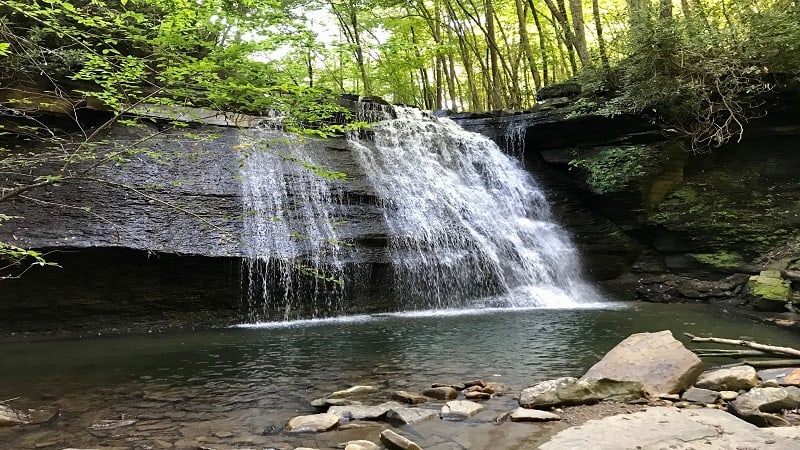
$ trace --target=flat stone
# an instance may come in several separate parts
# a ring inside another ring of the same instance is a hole
[[[381,446],[370,441],[364,440],[356,440],[352,441],[348,441],[344,446],[339,446],[344,448],[344,450],[380,450]]]
[[[511,421],[520,422],[533,422],[552,421],[561,420],[561,417],[555,414],[550,412],[533,409],[519,407],[511,413],[510,417]]]
[[[101,430],[114,429],[133,425],[137,423],[137,421],[133,419],[113,419],[111,420],[100,420],[92,424],[89,428],[92,430]]]
[[[354,386],[344,390],[337,391],[327,396],[328,399],[346,398],[350,397],[359,396],[365,395],[377,392],[379,390],[372,386],[358,385],[360,386]]]
[[[333,406],[328,409],[327,413],[336,415],[345,420],[378,420],[382,417],[385,416],[388,411],[394,408],[402,408],[402,405],[396,402],[386,402],[379,405],[371,406],[358,405],[338,406]]]
[[[747,390],[759,385],[758,374],[754,368],[746,365],[733,367],[709,371],[701,374],[695,383],[696,387],[718,391],[728,390],[732,391]]]
[[[328,408],[332,406],[341,406],[360,405],[364,404],[360,401],[344,398],[321,398],[310,401],[311,407],[322,408]]]
[[[403,424],[412,424],[421,422],[435,417],[439,417],[440,412],[437,410],[422,408],[414,408],[402,407],[400,408],[394,408],[388,411],[386,415],[387,419],[399,422]]]
[[[681,399],[685,401],[696,403],[707,403],[711,404],[715,403],[720,396],[718,392],[712,390],[699,388],[690,388],[682,394]]]
[[[0,404],[0,426],[10,426],[24,424],[25,422],[18,412],[4,404]]]
[[[482,388],[486,386],[487,385],[485,381],[481,380],[472,380],[464,383],[463,383],[465,388],[471,388],[469,387],[477,386]]]
[[[775,379],[769,379],[762,381],[758,386],[763,388],[764,387],[779,387],[782,385]]]
[[[334,428],[339,424],[340,416],[333,414],[322,413],[322,414],[307,415],[294,417],[288,421],[285,427],[287,431],[296,433],[305,432],[323,432],[328,431]]]
[[[468,418],[476,414],[482,410],[483,406],[475,402],[464,400],[454,400],[446,403],[441,410],[441,418],[449,420],[460,420]]]
[[[479,391],[472,391],[470,392],[465,392],[465,398],[469,400],[486,400],[491,399],[491,394],[485,392]]]
[[[422,392],[423,395],[432,398],[440,400],[449,400],[456,399],[460,392],[452,387],[446,386],[441,386],[439,387],[434,387],[426,389]]]
[[[414,442],[391,430],[384,430],[380,435],[380,441],[390,450],[422,450],[422,448]]]
[[[684,347],[682,343],[674,338],[669,329],[660,332],[633,334],[621,342],[605,355],[603,359],[590,368],[582,378],[587,379],[607,378],[617,380],[640,381],[648,393],[678,393],[689,387],[702,370],[703,364],[699,357]]]
[[[734,400],[738,397],[739,393],[735,391],[719,391],[720,399],[726,401],[730,401]]]
[[[564,377],[556,379],[544,381],[522,391],[519,398],[519,406],[527,408],[546,408],[558,406],[566,406],[590,404],[606,400],[629,401],[641,398],[645,395],[642,383],[637,381],[620,381],[605,379],[596,380],[592,379],[578,379],[571,377]]]
[[[413,393],[406,391],[393,391],[391,398],[394,400],[405,403],[412,404],[417,404],[427,402],[428,398],[422,395]]]
[[[539,447],[540,450],[586,449],[599,450],[641,449],[645,450],[674,449],[686,450],[691,449],[716,450],[747,449],[800,449],[800,441],[778,435],[745,422],[723,411],[715,409],[690,409],[680,410],[669,407],[653,407],[641,412],[617,415],[589,421],[579,426],[569,428],[556,434],[547,442]]]
[[[760,379],[763,380],[775,379],[782,385],[796,385],[800,384],[800,369],[792,367],[783,367],[785,368],[763,369],[758,371],[757,373]]]

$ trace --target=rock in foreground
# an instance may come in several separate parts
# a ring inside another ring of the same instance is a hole
[[[742,449],[800,449],[800,440],[800,429],[793,431],[793,436],[777,435],[766,429],[760,429],[723,411],[715,409],[694,409],[680,410],[668,407],[655,407],[641,412],[612,416],[587,422],[578,427],[569,428],[558,433],[546,443],[540,446],[540,450],[586,449],[599,450],[640,449],[660,449],[664,448],[717,450]]]
[[[735,391],[751,389],[759,384],[759,379],[756,371],[752,366],[744,365],[710,371],[702,374],[695,383],[696,387],[718,391]]]
[[[679,393],[691,385],[702,370],[702,361],[692,352],[685,348],[681,342],[675,339],[669,329],[659,332],[633,334],[621,342],[605,355],[602,360],[588,370],[582,379],[592,379],[607,378],[617,380],[625,380],[640,381],[650,394],[671,393]]]
[[[390,430],[386,430],[381,433],[380,438],[381,443],[383,443],[386,448],[392,450],[422,450],[421,447],[412,441]]]
[[[322,413],[324,414],[318,414],[294,417],[288,421],[285,427],[287,431],[295,433],[310,432],[323,432],[328,431],[334,428],[338,425],[340,419],[339,415]]]
[[[25,422],[21,416],[14,410],[6,405],[0,404],[0,426],[11,426],[15,425],[24,424]]]
[[[642,383],[637,381],[620,381],[608,379],[578,379],[571,377],[564,377],[556,379],[544,381],[522,391],[519,400],[519,405],[525,408],[546,408],[558,406],[570,406],[597,403],[604,400],[629,401],[641,398],[646,395]]]

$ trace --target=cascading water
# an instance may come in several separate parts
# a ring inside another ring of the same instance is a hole
[[[303,145],[290,135],[274,130],[251,130],[240,145],[243,156],[240,173],[244,206],[242,238],[250,321],[281,317],[285,320],[296,316],[294,310],[300,307],[299,302],[309,302],[301,314],[329,314],[337,309],[336,303],[342,296],[343,263],[335,226],[337,221],[330,206],[340,203],[330,175],[326,177]]]
[[[241,146],[243,161],[240,171],[244,204],[243,233],[244,274],[247,284],[249,321],[333,316],[365,310],[353,287],[368,285],[358,295],[370,297],[371,311],[432,309],[481,306],[512,307],[566,307],[599,298],[581,278],[577,255],[565,231],[553,221],[545,197],[520,162],[505,155],[491,139],[464,130],[448,119],[437,119],[416,109],[370,105],[369,119],[385,118],[331,149],[332,141],[310,147],[274,130],[251,130]],[[357,181],[336,180],[325,169],[332,160],[349,167],[343,170],[358,172]],[[368,248],[344,245],[337,224],[352,222],[344,240],[369,243]],[[388,240],[376,239],[376,233],[388,235]]]
[[[391,246],[397,295],[404,309],[442,308],[472,305],[561,307],[596,300],[598,295],[581,279],[577,254],[566,232],[553,221],[546,199],[530,174],[521,167],[521,163],[506,156],[491,139],[464,130],[448,119],[435,119],[416,109],[396,108],[397,119],[380,122],[371,128],[373,140],[352,141],[352,147],[383,203],[387,224],[391,231]]]

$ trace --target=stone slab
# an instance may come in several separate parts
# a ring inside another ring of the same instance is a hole
[[[714,409],[688,409],[684,410],[668,407],[653,407],[641,412],[612,416],[587,422],[579,426],[571,427],[556,434],[550,440],[539,447],[542,450],[582,449],[603,450],[653,450],[664,449],[677,450],[702,449],[706,450],[757,449],[800,449],[800,429],[793,427],[794,431],[783,434],[774,433],[767,429],[761,429],[720,410]]]

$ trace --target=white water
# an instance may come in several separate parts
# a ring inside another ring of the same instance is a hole
[[[282,315],[285,321],[290,318],[298,302],[310,299],[323,299],[327,302],[335,301],[341,295],[341,285],[327,282],[321,277],[340,277],[343,272],[335,226],[336,219],[331,216],[329,205],[339,201],[325,178],[316,174],[309,168],[318,166],[303,145],[290,135],[270,130],[254,130],[243,142],[244,159],[239,173],[242,178],[242,194],[245,207],[243,219],[243,252],[246,257],[244,271],[247,275],[250,322],[261,318]],[[302,283],[298,283],[297,273],[304,274]],[[296,290],[310,290],[300,295]]]
[[[374,141],[354,142],[352,146],[372,183],[384,203],[385,218],[391,231],[391,244],[395,274],[395,289],[405,298],[400,309],[432,309],[464,306],[563,307],[598,301],[599,297],[581,278],[577,253],[566,232],[553,221],[546,199],[530,174],[524,170],[519,161],[508,158],[491,139],[464,130],[448,119],[435,119],[416,109],[396,108],[397,119],[383,121],[373,126]]]
[[[448,119],[436,119],[414,108],[397,108],[393,111],[372,111],[389,119],[373,125],[369,132],[351,136],[348,146],[378,195],[390,237],[389,246],[394,284],[384,290],[395,297],[396,311],[451,310],[471,311],[475,308],[557,308],[586,306],[602,300],[581,278],[577,254],[565,230],[554,222],[544,195],[519,161],[506,156],[490,139],[464,130]],[[243,240],[251,322],[282,317],[285,321],[294,317],[299,302],[312,302],[312,317],[346,314],[331,304],[342,300],[344,286],[322,280],[319,275],[349,283],[344,268],[331,205],[342,204],[331,182],[308,168],[320,165],[312,153],[277,131],[254,131],[246,142],[241,173],[244,204]]]

